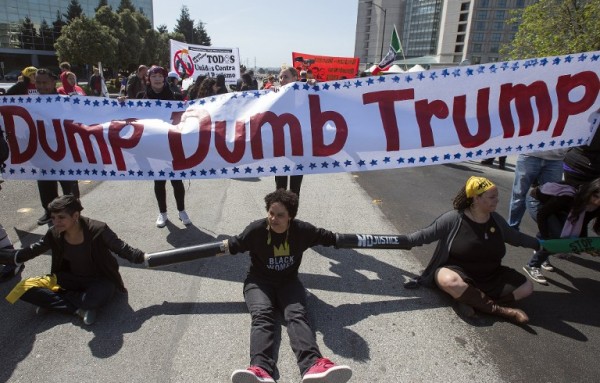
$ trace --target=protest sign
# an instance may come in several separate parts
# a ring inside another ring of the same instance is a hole
[[[130,100],[121,103],[114,99],[94,97],[47,95],[0,96],[0,120],[7,135],[11,153],[4,172],[5,179],[172,179],[250,177],[378,170],[479,160],[492,156],[511,155],[586,144],[590,137],[588,117],[599,109],[598,93],[600,86],[598,71],[600,51],[563,56],[437,69],[428,71],[332,81],[314,85],[298,82],[286,85],[276,92],[270,90],[237,92],[192,101]]]
[[[226,84],[235,84],[240,75],[240,67],[239,52],[238,48],[222,48],[189,44],[170,39],[171,70],[177,72],[181,78],[191,78],[195,79],[199,76],[215,77],[220,74],[225,75]]]

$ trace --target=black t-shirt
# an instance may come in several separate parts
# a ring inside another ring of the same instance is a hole
[[[77,245],[72,245],[65,241],[64,244],[64,252],[63,259],[68,262],[68,271],[77,276],[88,277],[96,276],[97,274],[91,255],[90,243],[86,241]]]
[[[501,265],[501,261],[506,251],[505,244],[500,231],[492,217],[485,223],[476,223],[467,216],[465,214],[457,234],[452,243],[447,264],[461,267],[468,275],[474,279],[486,279],[496,271]]]
[[[249,251],[251,259],[249,274],[271,282],[280,282],[288,279],[297,276],[304,251],[310,247],[319,245],[328,246],[334,246],[336,242],[334,233],[321,228],[317,228],[309,223],[293,219],[286,233],[276,233],[268,228],[266,219],[261,219],[252,223],[239,235],[229,239],[229,253],[234,254]]]

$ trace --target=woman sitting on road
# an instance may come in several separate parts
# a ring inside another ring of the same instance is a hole
[[[306,306],[306,291],[298,276],[298,272],[304,251],[313,246],[334,246],[337,238],[333,232],[315,227],[308,223],[295,219],[298,209],[298,198],[295,193],[280,189],[265,196],[267,217],[253,222],[239,235],[228,240],[230,254],[249,252],[251,263],[247,277],[244,283],[244,297],[251,316],[250,349],[250,367],[244,370],[235,370],[231,377],[232,383],[274,383],[272,376],[276,364],[275,335],[276,311],[280,311],[286,323],[291,345],[297,360],[303,383],[344,383],[350,379],[352,372],[349,367],[337,365],[321,355],[313,332],[308,322]]]
[[[470,177],[455,197],[453,203],[454,209],[440,216],[428,227],[407,235],[408,248],[439,241],[432,258],[422,275],[415,280],[407,283],[406,288],[413,288],[421,284],[430,286],[435,283],[438,287],[460,303],[461,310],[468,317],[475,315],[474,309],[505,318],[518,324],[528,323],[528,316],[520,309],[505,307],[501,305],[525,298],[533,292],[533,285],[526,277],[515,270],[500,264],[506,252],[505,243],[515,246],[526,247],[536,250],[540,248],[538,240],[511,228],[501,216],[495,212],[498,201],[498,189],[489,179],[481,177]]]
[[[540,239],[575,238],[588,237],[588,224],[595,219],[593,229],[596,234],[600,234],[600,182],[600,177],[590,182],[582,185],[578,190],[571,186],[564,183],[547,183],[532,190],[531,196],[540,204],[528,204],[529,212],[538,225]],[[541,267],[548,271],[553,271],[554,267],[548,262],[549,252],[543,249],[535,252],[527,265],[522,268],[533,281],[547,285],[547,281],[541,271]]]
[[[116,290],[126,291],[122,278],[118,270],[120,266],[111,252],[134,263],[144,263],[144,254],[141,250],[133,248],[121,240],[105,223],[84,217],[79,214],[84,209],[77,198],[71,195],[64,195],[53,200],[48,206],[52,219],[53,225],[39,241],[23,249],[12,250],[8,249],[0,250],[0,263],[9,264],[22,263],[51,250],[51,274],[40,277],[29,278],[22,281],[12,290],[6,298],[12,304],[19,299],[37,306],[38,313],[47,309],[80,316],[87,325],[94,323],[97,309],[108,303]]]

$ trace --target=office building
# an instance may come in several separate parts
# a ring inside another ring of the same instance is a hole
[[[536,0],[376,0],[372,1],[359,1],[355,51],[355,56],[360,58],[363,68],[380,61],[382,47],[374,45],[383,43],[385,52],[388,48],[393,24],[395,24],[403,47],[403,56],[397,56],[398,60],[409,65],[452,66],[463,62],[477,64],[502,60],[500,53],[501,46],[513,40],[519,26],[506,23],[512,16],[511,10],[523,8],[536,2]],[[381,17],[373,17],[372,13],[377,11],[389,17],[385,20]]]
[[[52,67],[57,67],[57,61],[53,46],[54,42],[60,35],[59,29],[54,25],[59,17],[64,23],[70,0],[0,0],[0,68],[4,74],[14,69],[21,69],[28,65]],[[130,2],[153,22],[153,9],[152,0],[134,0]],[[100,0],[79,0],[83,13],[88,17],[93,17]],[[107,2],[115,11],[118,7],[121,0],[108,0]]]

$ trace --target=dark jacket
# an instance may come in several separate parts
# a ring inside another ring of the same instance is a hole
[[[137,75],[137,73],[133,73],[133,74],[129,76],[126,86],[126,96],[131,99],[135,98],[139,93],[144,91],[147,87],[143,79],[140,79]]]
[[[84,241],[91,242],[91,256],[95,266],[100,274],[113,282],[122,291],[126,291],[122,278],[118,270],[119,268],[118,262],[111,252],[113,252],[120,257],[128,260],[133,263],[142,263],[144,260],[144,252],[130,246],[119,238],[105,223],[84,217],[80,217],[80,222],[84,235]],[[29,246],[18,251],[17,258],[19,262],[24,262],[51,250],[51,273],[54,274],[65,269],[65,265],[63,261],[65,240],[64,233],[59,233],[55,228],[50,228],[44,236],[37,242]]]
[[[171,100],[176,100],[175,96],[166,83],[160,93],[156,93],[152,88],[153,87],[148,86],[146,90],[137,94],[136,98],[141,99],[148,99]]]
[[[449,258],[449,254],[453,241],[459,230],[461,223],[464,218],[464,211],[451,210],[438,217],[431,225],[406,236],[406,246],[402,248],[408,249],[437,241],[437,246],[429,263],[423,273],[416,280],[418,283],[429,286],[434,286],[434,281],[435,273],[437,269],[447,264]],[[504,218],[502,218],[498,213],[492,212],[491,217],[499,228],[504,242],[513,246],[530,248],[535,250],[539,250],[539,243],[537,239],[522,233],[510,227]]]
[[[28,93],[28,85],[30,81],[28,77],[27,80],[18,81],[12,86],[7,90],[6,95],[27,95]]]

